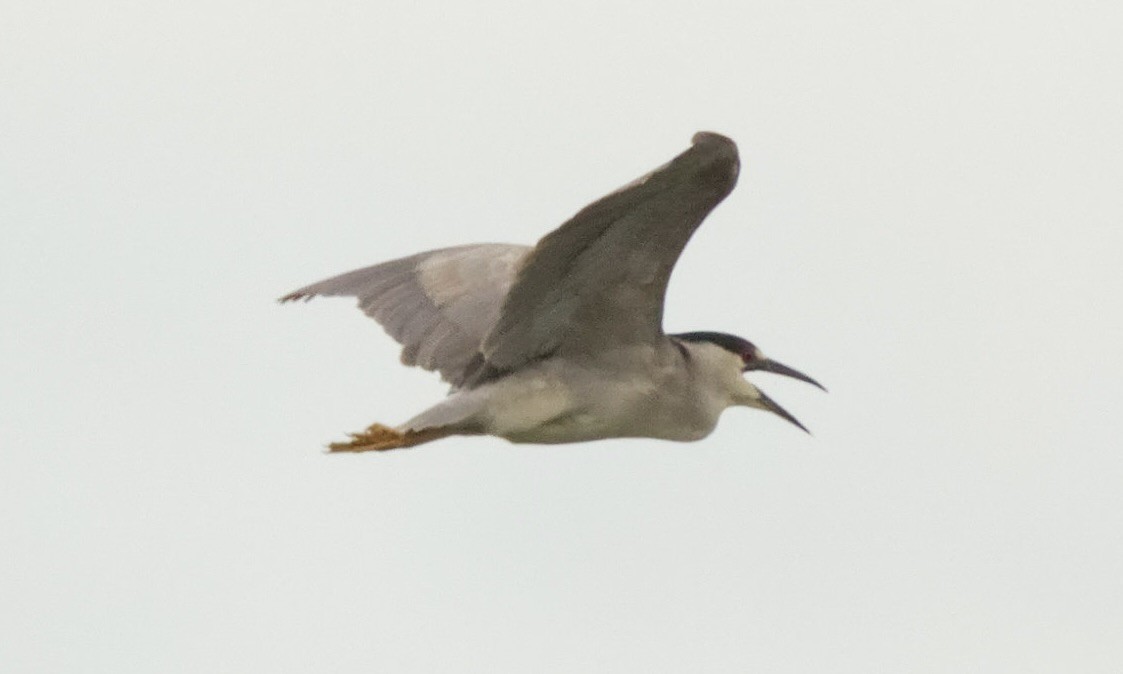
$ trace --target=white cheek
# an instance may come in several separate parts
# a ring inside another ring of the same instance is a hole
[[[760,398],[760,391],[750,382],[742,376],[738,378],[737,391],[741,397],[746,397],[756,400]]]

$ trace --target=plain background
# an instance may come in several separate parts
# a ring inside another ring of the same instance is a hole
[[[1119,672],[1123,660],[1122,233],[1123,9],[1106,2],[401,2],[5,2],[0,10],[0,284],[5,302],[0,334],[0,670],[15,672]],[[815,431],[813,438],[764,413],[732,409],[711,437],[694,445],[632,440],[557,447],[515,446],[496,439],[456,439],[390,455],[324,456],[322,445],[375,421],[398,423],[445,394],[434,375],[397,365],[397,346],[345,299],[281,307],[275,297],[325,276],[425,249],[475,241],[533,242],[588,202],[671,158],[702,128],[736,138],[745,164],[738,188],[691,241],[671,282],[666,329],[734,331],[827,384],[831,394],[764,374],[753,379]]]

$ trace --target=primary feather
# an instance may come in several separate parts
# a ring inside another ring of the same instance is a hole
[[[403,347],[401,357],[403,363],[439,372],[443,379],[455,387],[461,386],[477,365],[482,342],[497,320],[502,303],[512,284],[521,261],[531,249],[527,246],[504,244],[476,244],[430,251],[352,271],[304,287],[281,298],[283,302],[322,296],[355,296],[362,311],[375,320]]]

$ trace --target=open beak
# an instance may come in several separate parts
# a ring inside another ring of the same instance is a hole
[[[770,372],[800,380],[815,386],[826,392],[826,388],[812,378],[795,369],[769,359],[761,359],[753,362],[745,368],[746,371],[753,370],[758,370]],[[786,413],[780,415],[785,417]]]
[[[785,410],[774,401],[762,392],[760,392],[760,402],[764,408],[774,413],[795,425],[810,435],[810,431],[793,416]]]

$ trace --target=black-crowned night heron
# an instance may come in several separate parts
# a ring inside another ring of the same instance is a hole
[[[491,435],[522,443],[564,443],[623,437],[643,437],[682,441],[698,440],[710,434],[725,408],[743,406],[767,410],[806,430],[798,421],[742,376],[745,371],[765,370],[820,385],[802,373],[768,359],[750,341],[724,333],[702,332],[668,335],[662,331],[663,300],[671,271],[686,243],[708,213],[734,189],[740,169],[737,148],[731,139],[712,133],[695,134],[692,146],[663,166],[590,205],[532,247],[503,244],[475,244],[426,252],[343,274],[289,293],[281,301],[308,299],[316,295],[357,297],[360,308],[403,346],[402,363],[437,371],[453,387],[446,399],[395,428],[376,424],[329,449],[354,452],[407,447],[453,435]]]

